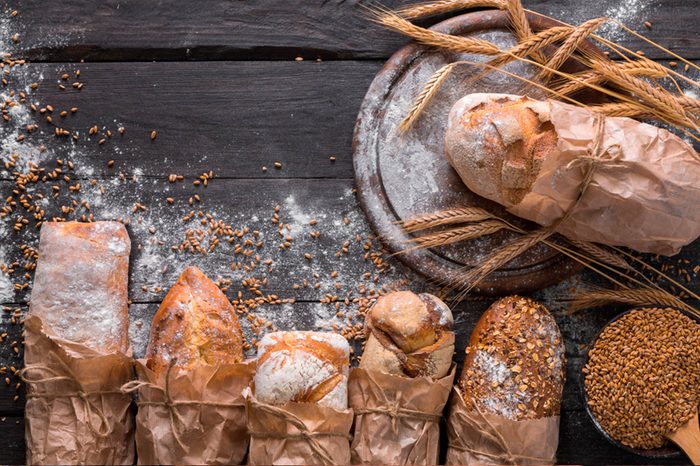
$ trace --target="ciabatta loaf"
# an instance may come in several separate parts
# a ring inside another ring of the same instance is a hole
[[[100,221],[91,223],[69,222],[47,222],[42,225],[39,246],[39,257],[36,270],[29,313],[41,318],[48,333],[66,340],[82,344],[100,353],[126,352],[128,348],[128,269],[130,249],[130,239],[123,224],[111,221]]]
[[[450,112],[445,139],[446,156],[470,191],[506,206],[509,212],[544,226],[554,225],[570,211],[569,217],[556,227],[556,231],[572,239],[633,248],[639,251],[663,254],[673,254],[700,235],[700,183],[700,157],[688,143],[664,129],[623,117],[606,117],[587,109],[552,100],[538,101],[526,97],[496,94],[470,94],[456,102]],[[582,191],[591,163],[596,164],[589,182]]]
[[[379,298],[368,313],[365,323],[369,333],[364,351],[360,363],[360,368],[378,371],[389,374],[413,377],[420,376],[428,376],[436,379],[444,377],[449,372],[454,351],[453,317],[448,306],[438,298],[429,294],[417,294],[410,291],[401,291],[388,294]]]
[[[501,416],[513,420],[536,419],[559,415],[565,376],[565,350],[558,326],[548,311],[543,305],[528,298],[513,296],[496,301],[482,316],[474,329],[467,347],[465,360],[460,382],[460,388],[467,407],[475,407],[482,412]]]
[[[255,380],[255,396],[261,402],[274,405],[280,405],[289,402],[316,403],[322,406],[343,410],[347,408],[347,386],[349,367],[349,346],[347,340],[338,334],[306,331],[269,332],[262,338],[258,347],[258,359]]]
[[[146,353],[147,365],[159,377],[165,373],[171,361],[175,361],[176,367],[188,369],[204,364],[210,365],[239,363],[244,360],[243,347],[243,334],[234,308],[221,290],[203,273],[197,267],[188,267],[182,273],[161,304],[152,321],[149,344]]]

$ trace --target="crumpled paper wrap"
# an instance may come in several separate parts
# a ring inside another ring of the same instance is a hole
[[[136,444],[139,464],[241,464],[245,458],[249,442],[246,424],[245,402],[242,392],[251,384],[255,369],[255,361],[217,366],[200,366],[188,371],[172,367],[165,378],[158,380],[155,373],[148,368],[144,359],[136,362],[138,380],[125,384],[124,392],[138,392],[138,412],[136,418]]]
[[[350,431],[353,421],[353,410],[338,410],[312,403],[302,403],[290,402],[280,406],[274,406],[257,401],[249,390],[246,396],[246,406],[248,422],[248,428],[251,438],[248,460],[249,465],[272,465],[285,464],[290,465],[329,464],[350,464]]]
[[[454,365],[449,374],[437,381],[427,377],[409,378],[356,368],[350,370],[349,385],[349,403],[355,414],[355,426],[351,451],[353,464],[389,464],[402,465],[406,464],[427,465],[437,464],[439,458],[440,422],[444,408],[450,394],[455,374]]]
[[[131,356],[119,353],[111,354],[101,354],[83,345],[47,335],[44,331],[42,321],[39,317],[30,315],[25,320],[25,367],[20,374],[27,385],[27,401],[25,411],[25,434],[28,464],[134,464],[134,425],[131,396],[121,392],[120,387],[132,378],[133,373]]]
[[[448,443],[446,464],[472,465],[477,464],[554,464],[559,436],[559,416],[529,420],[515,421],[496,415],[471,410],[466,405],[460,391],[454,386],[450,402],[450,407],[447,422],[447,431]]]
[[[555,229],[570,239],[627,247],[643,252],[666,255],[673,255],[700,235],[700,156],[688,143],[664,129],[623,117],[602,117],[605,125],[599,132],[596,114],[587,109],[552,100],[530,101],[526,105],[538,114],[541,120],[551,122],[558,137],[557,150],[544,159],[530,192],[517,204],[506,207],[510,213],[548,227],[560,220],[576,201],[587,170],[586,158],[598,158],[590,184],[568,218]],[[597,155],[592,153],[597,138],[601,138]],[[495,95],[483,94],[483,100]]]

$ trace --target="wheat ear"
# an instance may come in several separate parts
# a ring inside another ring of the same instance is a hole
[[[460,223],[477,222],[493,218],[493,215],[486,210],[474,207],[469,207],[465,208],[451,209],[423,215],[399,223],[409,233],[445,225]]]
[[[506,228],[505,224],[497,220],[487,220],[479,223],[446,230],[438,233],[430,234],[412,239],[415,244],[415,246],[406,250],[405,252],[421,249],[445,245],[489,235]]]
[[[696,316],[700,316],[700,312],[696,309],[690,306],[675,296],[663,290],[650,288],[624,288],[622,289],[599,289],[583,292],[576,295],[569,301],[569,312],[575,312],[579,310],[590,308],[601,307],[617,303],[638,306],[659,305],[672,307],[684,310]]]
[[[404,18],[411,20],[461,10],[476,8],[489,8],[504,9],[506,5],[505,1],[499,0],[441,0],[433,2],[410,5],[395,10],[395,12]]]

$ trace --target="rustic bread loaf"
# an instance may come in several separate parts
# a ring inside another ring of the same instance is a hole
[[[243,347],[244,337],[234,308],[219,287],[196,267],[187,267],[167,294],[153,318],[146,355],[148,367],[159,376],[164,374],[171,362],[175,361],[175,366],[182,368],[193,368],[199,365],[233,364],[244,360]]]
[[[368,313],[365,323],[369,333],[360,363],[361,368],[385,373],[412,377],[427,376],[434,378],[442,378],[449,372],[454,351],[453,317],[448,306],[438,298],[429,294],[417,294],[410,291],[401,291],[388,294],[379,298]]]
[[[700,199],[700,166],[697,153],[689,143],[665,129],[624,117],[605,116],[592,110],[553,100],[538,101],[521,96],[497,94],[470,94],[457,101],[450,111],[445,137],[445,149],[448,160],[467,187],[474,193],[503,205],[509,213],[547,227],[556,225],[556,231],[570,239],[631,248],[641,252],[672,255],[700,236],[700,210],[696,208]]]
[[[538,173],[543,159],[556,148],[556,133],[552,124],[531,109],[539,103],[526,97],[502,95],[471,94],[459,100],[451,109],[446,139],[446,152],[451,164],[468,187],[473,191],[508,207],[518,203],[528,192]]]
[[[349,367],[349,346],[347,340],[338,334],[306,331],[287,331],[266,334],[259,343],[257,368],[255,378],[255,394],[258,400],[264,403],[278,405],[290,402],[316,403],[323,406],[339,409],[347,409],[347,386]]]
[[[482,412],[499,415],[512,420],[535,419],[559,415],[565,376],[565,350],[557,324],[544,306],[528,298],[513,296],[503,298],[491,305],[481,318],[474,329],[467,347],[465,360],[460,382],[460,388],[467,407],[477,407]]]
[[[126,352],[128,348],[128,269],[130,249],[130,240],[124,225],[118,222],[101,221],[90,223],[68,222],[47,222],[42,225],[39,246],[39,258],[37,264],[29,313],[40,317],[48,334],[82,344],[101,353]]]

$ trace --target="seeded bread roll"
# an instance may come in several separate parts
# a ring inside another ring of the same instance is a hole
[[[437,297],[429,294],[417,294],[410,291],[402,291],[388,294],[379,298],[368,313],[365,323],[369,333],[360,363],[361,368],[378,371],[389,374],[412,377],[427,376],[437,379],[446,376],[451,367],[454,348],[453,318],[449,307]]]
[[[306,331],[286,331],[266,334],[259,343],[257,368],[255,378],[255,394],[258,400],[264,403],[278,405],[290,402],[316,403],[323,406],[343,410],[347,408],[347,386],[349,366],[349,346],[347,340],[338,334]]]
[[[535,419],[559,415],[565,376],[565,350],[557,324],[544,306],[528,298],[513,296],[503,298],[491,305],[478,322],[470,338],[460,382],[463,397],[468,407],[475,406],[483,412],[494,414],[513,420]]]
[[[128,269],[130,249],[130,240],[124,225],[118,222],[102,221],[89,223],[69,222],[47,222],[42,225],[39,246],[39,258],[37,264],[29,313],[40,317],[47,332],[60,338],[76,342],[102,353],[126,352],[128,348]]]
[[[187,267],[169,291],[153,318],[148,348],[146,353],[147,365],[159,377],[165,374],[171,361],[176,360],[175,367],[190,368],[205,364],[210,365],[240,363],[244,358],[243,349],[244,337],[235,310],[222,291],[205,275],[197,267]]]

